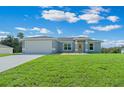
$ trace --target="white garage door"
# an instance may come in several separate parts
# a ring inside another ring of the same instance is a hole
[[[9,54],[13,53],[13,49],[11,48],[0,48],[0,54]]]
[[[45,41],[47,40],[43,41],[39,40],[41,41],[25,41],[24,47],[24,51],[23,49],[24,53],[31,53],[40,54],[38,53],[42,54],[45,54],[52,53],[52,40]]]

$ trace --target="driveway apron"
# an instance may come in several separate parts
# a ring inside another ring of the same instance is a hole
[[[27,62],[42,56],[44,55],[12,55],[10,56],[0,57],[0,72],[2,72],[11,68],[15,67],[19,65]]]

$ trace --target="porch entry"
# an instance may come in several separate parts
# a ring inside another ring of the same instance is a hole
[[[83,53],[83,41],[81,40],[77,40],[76,43],[75,47],[76,49],[75,48],[76,52],[81,53]]]

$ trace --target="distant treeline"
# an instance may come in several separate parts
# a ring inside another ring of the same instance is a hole
[[[121,48],[123,47],[114,47],[110,48],[102,48],[102,53],[121,53]]]

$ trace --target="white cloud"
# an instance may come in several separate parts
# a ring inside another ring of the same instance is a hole
[[[119,20],[119,17],[115,16],[108,16],[107,18],[109,21],[116,22]]]
[[[47,34],[51,32],[46,28],[41,28],[37,27],[29,28],[17,27],[14,28],[21,31],[38,31],[43,34]]]
[[[97,23],[102,19],[103,19],[105,18],[97,14],[82,14],[84,15],[80,15],[79,17],[82,21],[83,20],[87,21],[87,23]]]
[[[0,40],[1,40],[7,37],[8,36],[0,36]]]
[[[59,35],[63,33],[62,30],[58,29],[57,28],[57,32]]]
[[[40,28],[36,27],[34,27],[30,30],[40,31]]]
[[[11,33],[9,32],[0,31],[0,35],[7,35]]]
[[[119,25],[108,25],[106,26],[93,26],[90,28],[96,30],[101,31],[109,31],[121,28],[123,26]]]
[[[92,30],[86,30],[82,33],[86,35],[87,35],[95,32]]]
[[[8,32],[0,31],[0,41],[2,38],[6,38],[8,34],[9,36],[10,32]]]
[[[89,14],[100,14],[102,12],[109,12],[110,10],[111,9],[106,9],[102,7],[98,6],[92,6],[94,7],[89,7],[89,9],[87,9],[83,10],[84,13]]]
[[[19,27],[15,27],[16,30],[23,31],[27,31],[28,29],[27,28]]]
[[[30,30],[34,31],[38,31],[43,34],[47,34],[51,32],[47,29],[46,28],[42,28],[34,27]]]
[[[67,12],[62,11],[58,10],[49,10],[47,11],[48,10],[43,11],[42,16],[42,18],[43,18],[47,20],[56,21],[66,21],[70,23],[74,23],[78,21],[80,19],[77,18],[75,13]]]
[[[76,15],[76,13],[71,12],[67,12],[60,10],[53,10],[55,9],[48,10],[44,10],[42,13],[42,18],[47,19],[45,20],[56,21],[66,21],[70,23],[74,23],[80,20],[84,20],[88,23],[90,24],[93,23],[98,23],[100,20],[105,19],[104,17],[100,15],[100,14],[104,12],[107,13],[111,10],[109,9],[108,9],[98,6],[92,6],[94,7],[89,7],[89,9],[84,9],[83,12],[85,14],[80,15]],[[115,16],[110,16],[112,17],[108,17],[107,20],[109,20],[113,22],[117,21],[117,16],[115,19]]]
[[[102,42],[102,47],[106,48],[113,47],[119,47],[124,46],[124,40],[104,40],[103,44]]]
[[[79,15],[79,18],[82,20],[84,20],[88,23],[98,23],[100,20],[105,19],[104,17],[100,15],[100,13],[105,12],[109,12],[109,9],[106,9],[102,7],[98,6],[92,6],[94,7],[89,7],[89,9],[84,9],[83,12],[85,14]]]
[[[51,32],[49,30],[45,28],[41,28],[40,31],[40,33],[47,34]]]

